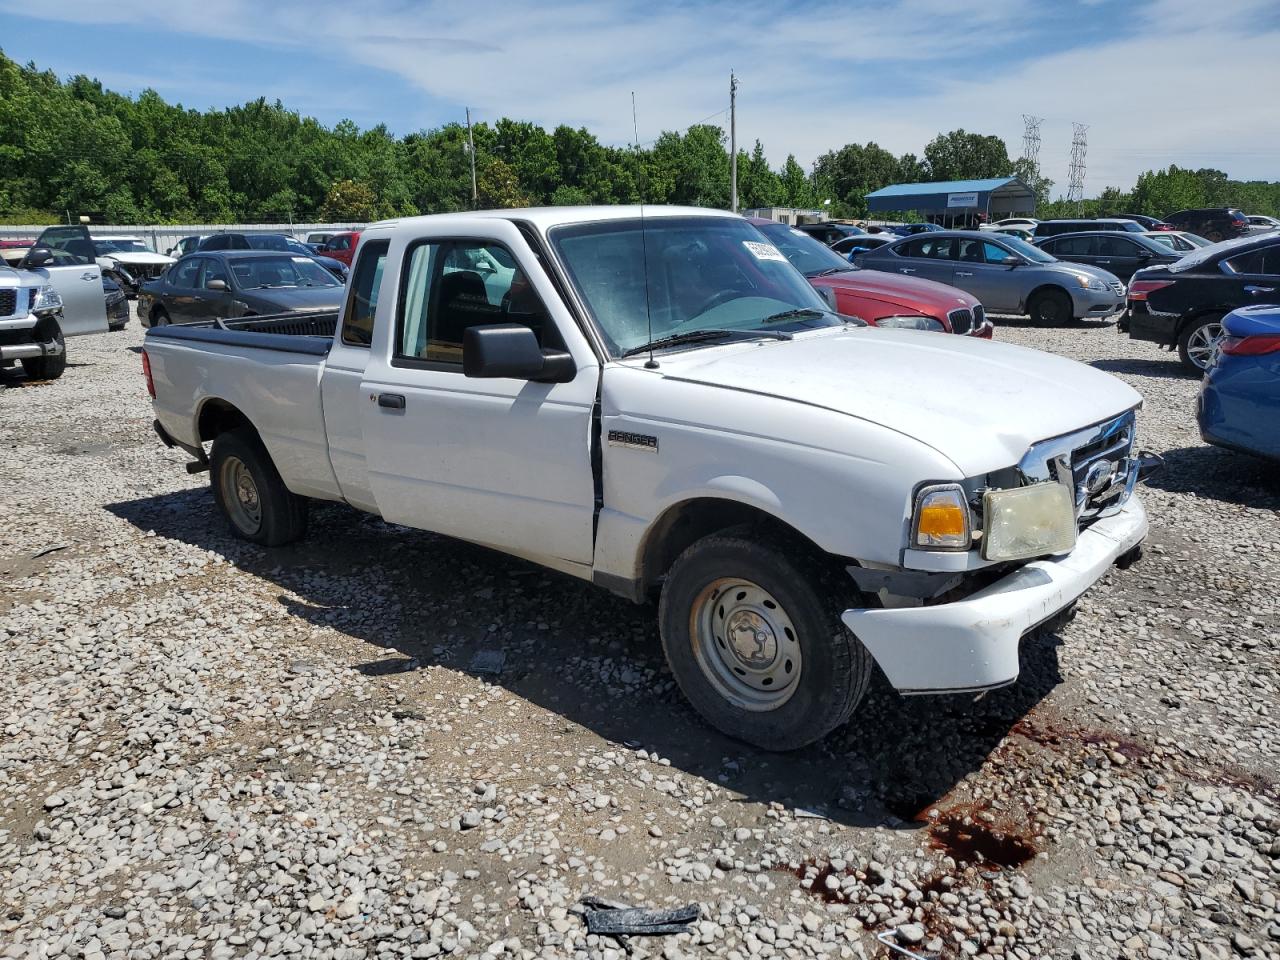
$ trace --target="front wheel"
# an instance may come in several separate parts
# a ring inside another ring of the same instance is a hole
[[[1035,295],[1028,305],[1028,311],[1031,318],[1036,324],[1043,326],[1059,326],[1070,322],[1073,318],[1073,304],[1069,295],[1063,291],[1050,289],[1043,291]]]
[[[22,359],[21,364],[27,377],[33,380],[54,380],[60,378],[65,371],[67,362],[64,335],[54,319],[46,318],[37,329],[37,336],[43,338],[51,334],[50,340],[61,348],[60,352],[50,355]],[[46,324],[52,324],[52,330],[45,329]]]
[[[1178,350],[1180,361],[1186,371],[1198,376],[1203,374],[1223,333],[1223,329],[1220,316],[1196,319],[1181,331],[1178,342]]]
[[[767,750],[792,750],[810,744],[847,721],[864,695],[872,672],[871,656],[839,619],[840,612],[857,601],[853,584],[844,585],[820,564],[745,536],[723,534],[706,538],[690,546],[672,565],[661,595],[659,614],[662,643],[668,663],[684,695],[704,718],[723,733]]]
[[[298,540],[305,534],[307,519],[307,501],[288,490],[256,432],[248,428],[238,428],[218,435],[213,444],[210,459],[210,476],[213,495],[237,536],[263,546],[279,546]]]

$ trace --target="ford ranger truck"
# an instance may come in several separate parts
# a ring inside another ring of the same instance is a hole
[[[634,602],[657,596],[660,640],[672,672],[689,701],[715,728],[763,748],[785,750],[810,743],[852,718],[875,668],[902,694],[982,692],[1017,680],[1020,638],[1068,607],[1111,567],[1134,560],[1149,526],[1135,487],[1148,464],[1134,449],[1138,393],[1108,374],[1048,353],[969,338],[878,328],[838,315],[755,227],[739,217],[704,209],[622,206],[503,210],[378,222],[362,233],[341,312],[153,328],[145,334],[144,361],[160,439],[190,454],[190,471],[210,470],[213,497],[237,535],[270,548],[303,537],[311,500],[341,501],[396,523],[478,543],[598,585]]]

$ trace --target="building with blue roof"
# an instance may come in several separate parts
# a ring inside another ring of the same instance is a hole
[[[995,178],[892,185],[865,195],[869,212],[915,212],[929,217],[931,221],[949,226],[957,222],[970,223],[980,214],[989,220],[1034,213],[1036,206],[1035,192],[1016,176]]]

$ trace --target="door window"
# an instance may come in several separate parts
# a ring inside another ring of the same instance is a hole
[[[1112,257],[1132,258],[1138,255],[1139,249],[1135,243],[1120,236],[1109,236],[1097,238],[1098,255]]]
[[[379,291],[389,244],[387,240],[375,240],[366,243],[360,254],[353,273],[343,321],[342,340],[344,344],[366,347],[371,344],[373,326]]]
[[[221,261],[209,258],[203,258],[204,268],[200,285],[208,290],[211,280],[220,280],[230,286],[231,282],[229,275]]]
[[[544,306],[507,249],[491,241],[460,241],[418,243],[408,251],[403,271],[395,357],[461,366],[463,333],[468,327],[514,322],[532,329],[541,344],[550,325]]]
[[[1225,262],[1230,271],[1236,274],[1263,275],[1280,275],[1280,244],[1253,250],[1230,259]]]
[[[195,288],[197,284],[197,279],[201,266],[203,258],[193,258],[179,262],[175,267],[170,281],[174,286],[184,288]]]
[[[1093,255],[1095,238],[1087,236],[1066,236],[1057,240],[1051,252],[1056,256],[1062,257],[1067,256],[1088,256]]]

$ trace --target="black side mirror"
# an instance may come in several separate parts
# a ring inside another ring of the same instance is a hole
[[[546,382],[566,382],[572,379],[577,370],[570,353],[540,348],[534,333],[530,328],[516,324],[493,324],[466,328],[463,339],[463,371],[465,376],[475,378],[507,378]]]
[[[53,259],[53,252],[48,246],[39,246],[30,248],[20,265],[24,268],[31,269],[36,269],[42,267]]]
[[[208,290],[225,292],[228,288],[227,281],[220,279],[211,279],[205,285]]]
[[[1137,258],[1139,260],[1150,260],[1153,256],[1153,252],[1145,250],[1138,251]]]

